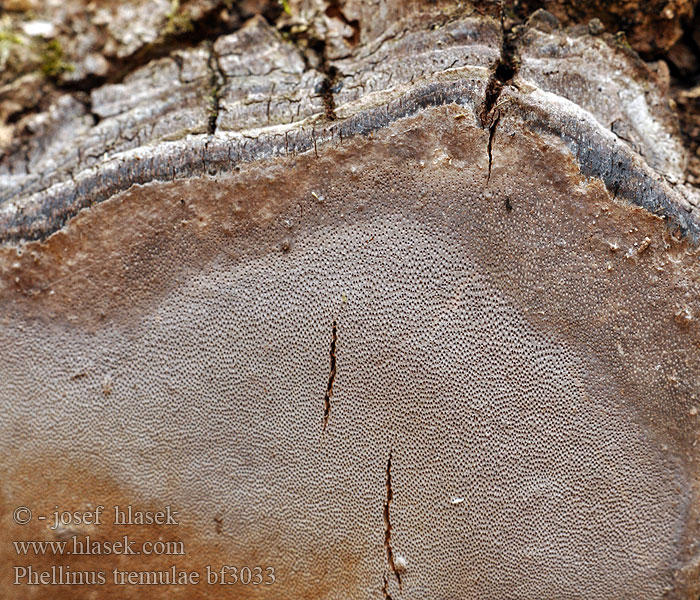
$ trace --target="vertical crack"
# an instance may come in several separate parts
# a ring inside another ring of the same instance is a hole
[[[207,127],[207,132],[211,135],[215,134],[220,110],[221,89],[225,81],[225,78],[219,63],[219,58],[214,49],[214,44],[208,41],[209,53],[207,64],[209,75],[210,89],[208,98],[209,102],[209,115]]]
[[[336,67],[332,66],[327,66],[324,61],[322,65],[323,72],[325,76],[324,80],[321,82],[319,91],[322,97],[326,118],[329,120],[336,120],[334,92],[336,85],[336,81],[339,73]]]
[[[384,543],[387,555],[387,561],[390,569],[395,576],[400,589],[401,587],[401,578],[400,573],[396,566],[391,537],[392,533],[392,528],[390,516],[390,506],[393,499],[393,493],[391,475],[392,460],[393,450],[390,450],[386,468],[386,497],[383,514],[385,529],[385,538]],[[386,586],[386,578],[385,580],[385,588]]]
[[[325,118],[330,121],[337,120],[335,100],[334,95],[342,86],[341,79],[342,75],[338,69],[332,64],[327,55],[327,41],[311,30],[297,31],[290,27],[286,26],[281,28],[283,37],[292,43],[298,49],[307,70],[316,70],[324,77],[315,87],[314,93],[322,98]],[[359,38],[359,23],[348,21],[351,26],[358,28],[350,41],[354,43],[355,37]],[[335,16],[332,3],[329,7],[332,15]]]
[[[336,354],[337,332],[337,321],[332,321],[332,333],[330,349],[330,372],[326,392],[324,398],[323,431],[325,431],[327,427],[331,409],[331,399],[333,392],[333,387],[336,374]]]
[[[214,520],[215,526],[215,532],[220,535],[223,533],[223,517],[221,516],[215,516],[213,520]]]
[[[497,127],[500,120],[500,107],[503,103],[498,102],[504,87],[510,85],[519,68],[519,59],[517,55],[517,43],[518,31],[517,27],[506,29],[504,17],[504,8],[502,5],[501,16],[501,25],[503,36],[500,57],[487,85],[484,101],[480,117],[482,127],[489,127],[489,136],[487,149],[488,159],[488,168],[487,185],[490,180],[493,160],[492,155],[493,143]]]
[[[382,592],[384,600],[392,600],[392,598],[388,591],[388,580],[385,574],[383,577],[383,581]]]
[[[314,68],[322,74],[323,78],[317,86],[314,92],[320,96],[322,100],[324,108],[325,116],[328,120],[336,120],[334,93],[337,89],[340,74],[337,68],[328,61],[326,55],[326,41],[315,37],[310,37],[305,40],[305,45],[308,53],[303,53],[304,58],[307,68]],[[301,50],[304,46],[299,44],[300,40],[292,38]]]
[[[490,180],[492,168],[492,151],[493,141],[495,134],[497,126],[500,120],[500,114],[498,114],[493,120],[489,127],[489,136],[487,149],[488,157],[488,164],[487,185]]]

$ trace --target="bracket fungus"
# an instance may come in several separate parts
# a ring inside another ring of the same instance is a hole
[[[698,191],[683,181],[683,151],[667,101],[651,70],[609,35],[562,27],[541,13],[510,36],[489,4],[382,2],[382,10],[348,0],[339,31],[329,30],[324,60],[314,64],[301,46],[259,16],[210,43],[179,49],[91,92],[91,112],[67,96],[50,109],[31,149],[6,155],[0,173],[0,365],[3,598],[406,598],[639,600],[697,598],[700,563],[700,284]],[[142,553],[17,555],[15,540],[119,540],[126,534]],[[108,514],[116,505],[146,511],[177,510],[177,523],[115,524]],[[92,511],[105,506],[103,523],[51,522],[54,511]],[[143,575],[171,570],[201,575],[199,582],[145,585]],[[231,568],[261,569],[261,585],[231,578]],[[184,543],[182,554],[147,552],[153,541]],[[104,585],[77,585],[79,574],[104,572]],[[18,506],[30,508],[35,518],[22,525],[11,515]],[[53,584],[32,583],[32,574],[47,573]],[[114,571],[140,573],[132,585]],[[350,23],[361,24],[351,44]]]

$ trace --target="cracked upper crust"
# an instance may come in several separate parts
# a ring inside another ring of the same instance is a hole
[[[65,96],[45,118],[31,148],[20,148],[0,162],[0,234],[6,242],[47,238],[82,208],[106,199],[130,185],[231,169],[241,160],[254,160],[308,149],[328,138],[366,134],[410,111],[392,107],[394,99],[431,95],[417,105],[452,102],[472,108],[484,102],[483,81],[493,77],[502,54],[502,31],[497,19],[468,10],[434,9],[428,13],[409,10],[381,34],[356,47],[350,55],[327,64],[323,73],[309,64],[306,56],[258,16],[237,32],[219,38],[212,46],[183,50],[140,69],[119,84],[105,86],[92,91],[92,113],[100,119],[93,126],[85,107]],[[573,103],[572,112],[581,111],[580,122],[592,116],[602,129],[613,133],[621,143],[623,160],[643,163],[645,196],[653,196],[651,202],[634,193],[622,194],[628,201],[660,210],[674,226],[697,237],[698,190],[683,183],[685,156],[667,98],[653,73],[608,37],[547,27],[535,20],[516,40],[517,63],[520,69],[515,81],[526,104],[538,89],[553,96],[539,95],[543,114],[559,111],[561,97]],[[586,122],[578,134],[580,145],[596,145],[585,141],[605,134]],[[326,120],[325,89],[331,89],[337,122]],[[590,174],[620,187],[603,171],[604,151]],[[449,87],[460,78],[468,91],[459,96]],[[336,72],[332,83],[325,83],[331,63]],[[212,123],[216,135],[206,134]],[[531,113],[525,121],[540,118]]]

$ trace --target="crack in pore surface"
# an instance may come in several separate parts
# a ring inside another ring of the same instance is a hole
[[[494,118],[492,122],[489,126],[489,136],[487,149],[488,159],[488,165],[487,184],[489,183],[492,169],[492,149],[493,141],[495,134],[497,126],[500,120],[500,114]]]
[[[333,387],[336,374],[336,354],[337,332],[337,321],[332,321],[332,335],[330,349],[330,372],[326,392],[324,398],[323,431],[325,431],[327,427],[331,408],[331,399],[333,391]]]
[[[391,595],[389,594],[388,589],[388,581],[386,575],[383,576],[383,581],[382,592],[384,600],[393,600]]]
[[[386,497],[383,514],[385,529],[385,536],[384,543],[387,555],[387,561],[390,569],[396,578],[400,589],[401,589],[401,576],[395,565],[394,554],[391,542],[392,527],[390,517],[390,506],[393,499],[393,492],[391,478],[392,458],[393,450],[390,450],[386,468]],[[385,582],[386,585],[386,577]]]

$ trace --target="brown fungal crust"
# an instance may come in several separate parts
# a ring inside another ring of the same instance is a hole
[[[649,161],[599,122],[602,114],[539,87],[527,70],[502,87],[485,124],[480,118],[502,46],[495,19],[470,15],[447,19],[455,54],[472,53],[457,66],[427,44],[421,57],[435,69],[392,85],[363,67],[353,76],[364,93],[335,104],[335,122],[307,120],[166,142],[103,159],[74,178],[16,193],[24,217],[4,211],[5,245],[0,251],[0,347],[13,349],[3,357],[0,398],[6,414],[0,430],[3,563],[15,563],[11,539],[51,539],[52,532],[35,522],[23,530],[11,522],[12,508],[24,504],[45,515],[57,504],[76,511],[90,504],[177,507],[183,520],[175,532],[138,527],[128,532],[146,539],[175,535],[187,545],[186,557],[60,558],[75,569],[197,569],[225,564],[274,566],[277,582],[266,588],[235,587],[232,597],[615,599],[691,598],[698,592],[700,293],[694,209],[682,207],[681,185],[661,178]],[[418,21],[410,13],[371,50],[398,53]],[[149,588],[149,597],[221,598],[221,588],[201,584],[192,589]],[[32,588],[32,598],[91,598],[96,591],[86,586]],[[102,598],[142,598],[143,588],[107,585],[97,590]],[[3,588],[24,599],[27,588],[3,579]],[[98,530],[107,540],[125,534],[115,526]],[[56,563],[46,556],[30,562],[42,570]],[[267,118],[253,105],[245,118]],[[320,419],[331,401],[332,419]]]
[[[232,534],[222,541],[225,557],[254,555],[288,576],[283,593],[304,597],[303,582],[365,598],[382,590],[387,572],[385,542],[386,458],[392,450],[391,552],[409,558],[401,589],[408,596],[498,597],[504,586],[524,597],[562,597],[573,586],[588,598],[661,597],[666,588],[685,589],[675,572],[691,562],[697,506],[698,321],[677,322],[676,306],[698,315],[697,254],[687,242],[674,240],[661,219],[615,201],[599,181],[582,177],[572,156],[552,137],[523,130],[515,119],[503,122],[495,138],[492,176],[486,186],[486,132],[456,106],[442,106],[396,122],[368,138],[356,137],[341,146],[243,168],[236,174],[138,186],[83,213],[45,242],[25,245],[16,277],[4,290],[3,346],[16,349],[6,360],[2,397],[9,399],[3,452],[25,457],[21,473],[42,470],[47,451],[79,461],[101,447],[90,467],[97,477],[118,481],[122,504],[134,497],[181,506],[190,547],[209,544],[217,535],[213,518],[222,518]],[[333,397],[333,421],[324,434],[318,417],[328,382],[328,319],[343,327]],[[8,471],[2,488],[8,507],[27,498],[27,485]],[[101,502],[94,493],[50,486],[58,504]],[[398,598],[397,580],[387,576],[388,594]],[[105,397],[100,383],[109,374],[113,391]],[[217,588],[199,587],[196,593],[216,597]],[[318,570],[322,557],[334,557],[329,569]],[[354,557],[352,568],[340,565],[346,552]],[[280,240],[290,239],[290,252],[280,252]],[[453,496],[465,496],[465,506],[450,504]],[[284,541],[271,547],[270,531]],[[647,237],[645,252],[634,252]]]

